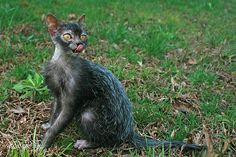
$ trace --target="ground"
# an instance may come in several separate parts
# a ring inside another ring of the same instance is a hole
[[[82,57],[103,65],[113,72],[116,77],[122,82],[133,105],[133,114],[137,125],[136,129],[141,134],[158,139],[175,140],[183,140],[190,143],[205,144],[210,148],[202,156],[235,156],[236,152],[236,96],[236,1],[232,0],[225,1],[217,0],[195,0],[191,1],[173,0],[148,0],[144,2],[140,0],[114,1],[103,0],[57,1],[14,1],[1,0],[0,5],[0,85],[0,157],[5,155],[12,156],[41,156],[35,150],[44,132],[39,126],[48,120],[52,98],[46,89],[40,74],[43,66],[52,55],[53,47],[43,19],[47,13],[52,13],[62,20],[66,21],[78,18],[80,14],[86,13],[86,28],[89,34],[89,45]],[[81,151],[73,149],[73,143],[80,137],[78,128],[73,124],[60,134],[53,147],[46,152],[45,156],[51,156],[57,154],[57,156],[170,156],[201,156],[201,152],[183,152],[179,150],[172,150],[165,152],[161,148],[136,150],[125,145],[118,148],[101,148]],[[31,86],[17,91],[23,85]]]

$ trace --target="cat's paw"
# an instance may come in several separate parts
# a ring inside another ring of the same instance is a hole
[[[74,143],[74,148],[80,149],[89,148],[90,147],[90,143],[86,140],[77,140],[75,144]]]
[[[46,131],[47,130],[51,127],[50,123],[45,123],[41,125],[41,128]]]
[[[48,150],[41,145],[38,145],[36,148],[36,152],[39,153],[44,153]]]

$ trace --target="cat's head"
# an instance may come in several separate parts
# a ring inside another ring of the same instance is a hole
[[[57,20],[56,17],[50,14],[46,16],[46,22],[48,29],[50,35],[54,43],[55,44],[59,44],[62,49],[66,52],[70,51],[70,50],[74,52],[75,53],[79,53],[83,51],[86,47],[87,43],[87,34],[84,29],[83,24],[85,17],[85,15],[82,15],[77,22],[62,23]]]

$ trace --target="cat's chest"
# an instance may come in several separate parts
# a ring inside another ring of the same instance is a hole
[[[45,81],[48,86],[51,90],[66,89],[72,89],[75,85],[75,79],[73,75],[73,71],[70,66],[62,62],[58,61],[52,61],[46,66],[45,71]]]

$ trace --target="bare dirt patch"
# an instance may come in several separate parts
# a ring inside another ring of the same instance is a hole
[[[39,143],[39,138],[42,134],[42,130],[40,128],[40,124],[47,119],[50,110],[49,107],[50,106],[49,102],[42,102],[38,103],[31,101],[33,100],[27,99],[23,100],[19,99],[19,95],[13,92],[11,92],[10,94],[9,92],[9,97],[7,102],[5,102],[4,107],[5,113],[3,112],[0,113],[4,113],[1,117],[1,125],[6,126],[1,128],[0,133],[1,138],[0,145],[0,153],[5,154],[8,152],[9,148],[17,147],[14,144],[14,140],[16,143],[17,139],[18,139],[20,143],[23,141],[21,141],[24,137],[24,143],[25,147],[32,148],[33,144],[33,141],[34,131],[36,128],[36,143]]]

